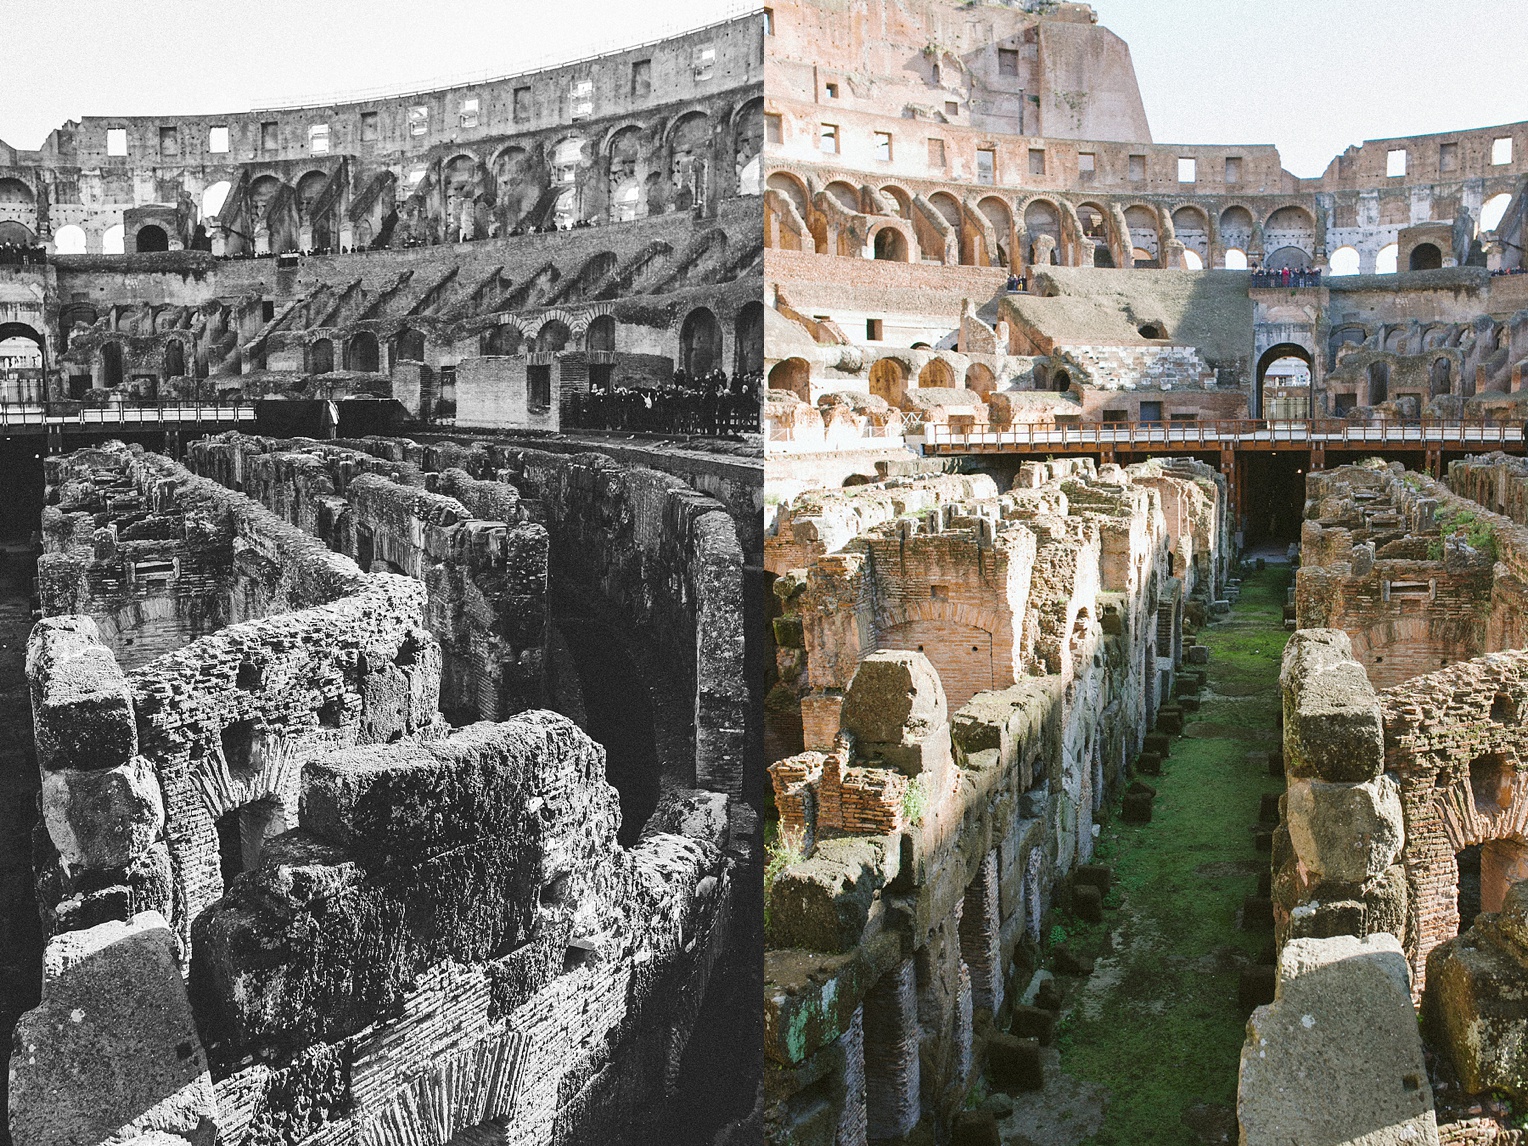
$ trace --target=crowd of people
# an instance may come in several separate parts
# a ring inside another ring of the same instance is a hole
[[[1281,288],[1286,287],[1319,287],[1321,283],[1321,271],[1316,269],[1298,270],[1287,267],[1275,270],[1267,269],[1252,270],[1251,275],[1253,287]]]
[[[1024,292],[1027,288],[1026,279],[1015,273],[1011,273],[1006,282],[1005,289],[1006,293],[1017,293]]]
[[[37,243],[27,244],[9,242],[0,244],[0,265],[45,265],[49,259],[46,247]]]
[[[676,371],[671,385],[660,388],[636,387],[613,381],[608,388],[577,395],[563,405],[562,422],[566,429],[590,429],[716,436],[758,432],[760,423],[760,392],[764,377],[759,373],[742,373],[729,377],[724,371],[716,370],[692,379],[683,371]]]
[[[1499,268],[1491,272],[1492,276],[1507,276],[1518,275],[1528,273],[1528,267],[1519,266],[1514,268]]]

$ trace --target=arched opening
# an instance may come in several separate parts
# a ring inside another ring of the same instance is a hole
[[[1154,209],[1140,205],[1135,205],[1126,209],[1125,218],[1135,265],[1144,268],[1154,268],[1159,266],[1160,244],[1158,215]]]
[[[798,358],[790,358],[777,363],[769,372],[767,381],[768,389],[789,391],[805,402],[810,402],[810,366],[805,360]]]
[[[754,300],[741,307],[736,317],[734,334],[735,372],[741,375],[756,375],[762,372],[764,356],[764,315],[762,302]]]
[[[308,346],[307,372],[313,375],[320,375],[332,372],[334,367],[333,344],[330,339],[324,338],[316,340]]]
[[[850,184],[840,180],[835,180],[827,185],[825,192],[837,202],[847,213],[860,213],[862,209],[858,190]]]
[[[113,341],[102,344],[99,351],[102,387],[113,388],[121,385],[124,379],[124,367],[122,351],[119,343]]]
[[[680,361],[682,367],[692,379],[703,377],[720,368],[722,357],[722,337],[720,325],[711,311],[704,307],[697,307],[686,316],[680,331]]]
[[[954,388],[955,384],[954,372],[948,363],[938,358],[932,358],[924,365],[920,372],[918,382],[919,388]]]
[[[1433,243],[1419,243],[1411,250],[1409,258],[1409,270],[1416,271],[1434,269],[1440,269],[1442,265],[1442,254],[1439,248]]]
[[[1381,249],[1376,256],[1375,274],[1387,274],[1396,273],[1398,266],[1398,247],[1397,243],[1391,243]]]
[[[1307,261],[1296,267],[1294,263],[1287,264],[1293,269],[1306,269],[1310,258],[1315,252],[1315,222],[1311,214],[1302,207],[1286,206],[1271,212],[1264,225],[1264,250],[1277,252],[1282,248],[1294,248],[1304,253]]]
[[[1511,194],[1501,193],[1486,200],[1481,209],[1479,224],[1479,231],[1495,231],[1500,224],[1511,201]]]
[[[1036,199],[1025,207],[1023,218],[1029,244],[1027,263],[1031,265],[1059,265],[1061,236],[1060,213],[1054,204],[1046,200]]]
[[[1304,249],[1293,246],[1284,246],[1273,250],[1264,260],[1263,270],[1278,271],[1288,268],[1292,271],[1304,271],[1310,268],[1311,257]]]
[[[891,226],[884,226],[875,233],[873,244],[874,258],[878,260],[908,262],[908,253],[906,239],[897,227]]]
[[[1199,207],[1184,206],[1173,212],[1171,216],[1176,238],[1184,245],[1184,263],[1186,269],[1199,270],[1209,261],[1210,250],[1208,217]]]
[[[905,190],[895,185],[887,185],[881,188],[882,194],[891,200],[891,208],[895,214],[904,219],[910,218],[911,204],[911,198]]]
[[[584,139],[574,136],[562,140],[552,149],[551,171],[553,185],[561,189],[554,210],[555,223],[559,229],[569,228],[579,218],[578,199],[578,174],[583,162]]]
[[[422,331],[407,328],[399,332],[396,342],[395,352],[398,359],[404,361],[423,362],[425,357],[425,338]]]
[[[380,368],[380,356],[378,338],[373,332],[363,331],[352,336],[347,347],[347,368],[352,371],[365,372],[378,372]]]
[[[5,379],[0,394],[6,401],[41,401],[44,396],[45,361],[43,339],[31,326],[19,323],[0,324],[0,379]]]
[[[1312,353],[1304,347],[1293,343],[1282,343],[1269,348],[1259,357],[1256,374],[1256,401],[1255,416],[1276,419],[1305,419],[1311,415],[1311,390],[1314,366]]]
[[[1006,202],[995,196],[986,196],[977,204],[978,210],[991,226],[994,232],[995,248],[992,253],[994,265],[1003,266],[1010,265],[1008,246],[1012,232],[1012,215]]]
[[[167,234],[160,226],[149,224],[140,228],[135,235],[135,248],[138,253],[144,253],[163,252],[169,250],[169,242]]]
[[[907,377],[907,368],[896,359],[884,358],[877,360],[872,364],[869,375],[869,388],[872,395],[883,399],[895,408],[900,408],[905,400]]]
[[[1235,247],[1226,249],[1225,256],[1225,268],[1233,270],[1247,270],[1249,266],[1248,259],[1245,251]]]
[[[965,388],[985,397],[995,389],[995,378],[992,371],[982,363],[973,363],[968,367],[965,378]]]
[[[74,224],[68,224],[57,229],[54,234],[54,249],[57,254],[84,254],[86,249],[86,236],[83,228]]]
[[[1351,246],[1343,246],[1332,253],[1329,262],[1329,275],[1334,276],[1347,276],[1359,274],[1360,258],[1357,249]]]
[[[612,315],[600,315],[590,322],[585,333],[585,346],[587,351],[598,353],[613,353],[615,349],[616,321]]]
[[[1434,398],[1450,394],[1452,390],[1452,373],[1450,360],[1446,357],[1438,357],[1433,362],[1430,369],[1429,396]]]
[[[482,354],[488,356],[513,356],[520,352],[522,337],[521,331],[512,324],[504,323],[491,328],[481,337],[480,349]]]
[[[172,339],[164,345],[162,365],[162,375],[166,380],[186,375],[185,355],[182,342],[178,339]]]
[[[107,228],[102,234],[102,254],[123,254],[125,250],[125,226],[119,223]]]
[[[755,155],[739,169],[738,182],[738,194],[742,196],[755,196],[761,194],[762,155]]]
[[[201,213],[203,220],[215,217],[220,213],[231,189],[231,183],[226,180],[221,180],[210,185],[204,189],[201,200]]]
[[[1168,340],[1168,333],[1160,323],[1152,322],[1147,322],[1138,326],[1138,334],[1143,338],[1153,340]]]
[[[548,353],[559,353],[565,349],[571,336],[570,330],[566,324],[559,320],[554,319],[543,324],[536,335],[535,348],[538,352]]]
[[[1389,365],[1384,362],[1372,362],[1368,368],[1368,405],[1372,406],[1380,404],[1388,400]]]
[[[783,172],[773,172],[766,178],[766,187],[777,192],[791,203],[804,222],[807,218],[807,196],[804,186],[794,177]]]

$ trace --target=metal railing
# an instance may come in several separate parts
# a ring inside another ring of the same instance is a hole
[[[116,403],[100,407],[83,406],[76,402],[26,403],[0,402],[0,430],[53,427],[98,427],[253,422],[256,416],[254,404],[246,401],[228,402],[160,402]]]
[[[1523,444],[1526,425],[1489,420],[1437,419],[1359,423],[1338,419],[1242,419],[1236,420],[1084,423],[1072,424],[1018,424],[999,429],[955,430],[948,423],[928,422],[922,426],[922,444],[926,449],[1087,447],[1116,448],[1175,446],[1186,448],[1218,449],[1282,444],[1347,448],[1367,445],[1424,448],[1431,444],[1494,447]]]

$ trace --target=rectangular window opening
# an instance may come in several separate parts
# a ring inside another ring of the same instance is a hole
[[[893,157],[893,147],[891,134],[887,132],[875,132],[875,155],[877,160],[885,162],[891,161]]]
[[[514,89],[512,95],[512,118],[514,123],[528,123],[531,117],[531,87],[520,87]]]
[[[479,115],[480,105],[479,97],[473,96],[465,98],[461,101],[459,112],[459,126],[463,128],[475,128],[479,125],[480,119]]]
[[[1133,182],[1143,182],[1147,176],[1145,167],[1146,159],[1145,155],[1129,155],[1128,160],[1128,179]]]
[[[1080,175],[1087,176],[1094,174],[1096,170],[1096,153],[1088,153],[1084,152],[1078,154],[1078,169]]]
[[[1407,169],[1407,152],[1403,149],[1395,149],[1387,151],[1387,158],[1386,171],[1387,177],[1396,177],[1405,176]]]
[[[1003,77],[1019,77],[1019,53],[1017,49],[999,48],[998,53],[999,75]]]
[[[429,125],[428,107],[424,105],[414,105],[407,108],[407,121],[409,136],[414,137],[421,137],[427,134]]]
[[[1242,176],[1242,157],[1226,157],[1225,162],[1225,183],[1230,184],[1236,184],[1241,182]]]
[[[310,154],[327,154],[330,149],[330,141],[329,126],[325,124],[316,124],[309,127],[309,146]]]
[[[1439,171],[1444,172],[1457,170],[1458,164],[1458,142],[1452,142],[1439,144]]]
[[[261,150],[266,151],[276,151],[279,146],[278,124],[273,121],[261,123]]]
[[[1513,148],[1513,142],[1511,137],[1501,137],[1493,140],[1491,152],[1491,165],[1498,165],[1510,164],[1512,160]]]
[[[1196,159],[1192,157],[1180,157],[1177,161],[1177,177],[1179,183],[1195,183],[1197,176],[1197,166]]]
[[[979,184],[992,185],[995,181],[995,151],[991,149],[978,149],[976,154],[977,162],[977,180]]]
[[[378,112],[361,112],[360,121],[360,138],[362,142],[375,142],[379,137],[379,123]]]
[[[224,154],[230,150],[230,132],[228,126],[213,126],[209,129],[208,144],[209,153]]]
[[[929,138],[928,143],[928,162],[930,167],[943,169],[946,164],[945,144],[942,139]]]
[[[822,152],[835,154],[839,152],[838,125],[826,124],[820,125],[819,146]]]
[[[866,337],[867,341],[881,341],[883,338],[883,320],[879,319],[866,319]]]
[[[1046,154],[1044,149],[1038,148],[1031,148],[1028,152],[1029,173],[1033,175],[1044,175],[1046,170]]]
[[[107,129],[107,156],[127,156],[127,134],[126,129]]]
[[[765,143],[779,144],[783,142],[783,136],[782,117],[778,114],[765,114]]]
[[[631,97],[636,98],[646,98],[651,92],[651,60],[640,60],[633,63],[631,81]]]
[[[179,154],[178,136],[178,130],[174,127],[159,127],[159,153],[161,157],[173,157]]]

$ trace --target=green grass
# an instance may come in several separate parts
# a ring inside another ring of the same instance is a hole
[[[1249,574],[1230,620],[1203,629],[1199,638],[1211,651],[1203,708],[1191,716],[1158,781],[1152,824],[1131,826],[1112,819],[1104,825],[1100,851],[1114,866],[1120,909],[1107,915],[1107,926],[1081,929],[1069,920],[1064,927],[1074,945],[1103,955],[1088,986],[1071,990],[1059,1044],[1065,1073],[1106,1086],[1110,1093],[1103,1130],[1090,1141],[1097,1146],[1181,1146],[1195,1137],[1182,1120],[1189,1108],[1205,1104],[1234,1109],[1238,1062],[1246,1024],[1237,1002],[1238,957],[1251,958],[1272,939],[1269,934],[1240,932],[1235,921],[1242,899],[1255,891],[1257,870],[1268,858],[1254,848],[1252,831],[1262,793],[1279,791],[1282,783],[1248,761],[1247,752],[1275,747],[1279,662],[1287,639],[1281,611],[1290,572],[1281,566]]]

